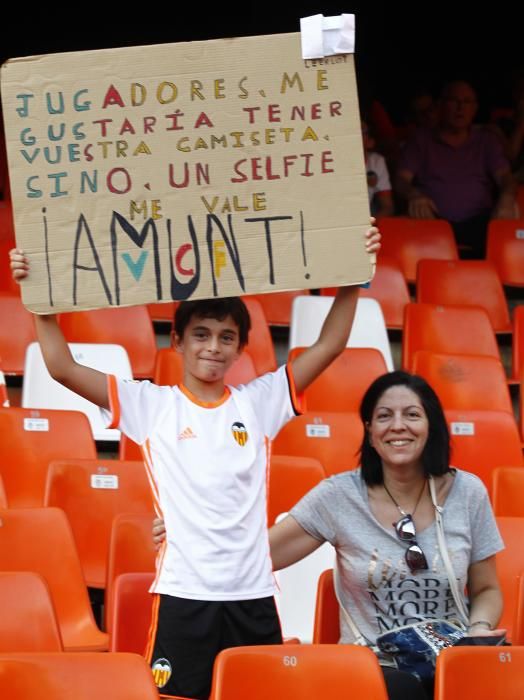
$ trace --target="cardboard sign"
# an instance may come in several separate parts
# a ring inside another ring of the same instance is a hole
[[[313,60],[302,60],[299,34],[277,35],[51,55],[13,59],[2,65],[2,93],[17,243],[30,258],[31,273],[22,290],[24,304],[36,313],[328,286],[369,281],[373,272],[373,259],[365,253],[364,232],[369,226],[369,210],[352,54]]]

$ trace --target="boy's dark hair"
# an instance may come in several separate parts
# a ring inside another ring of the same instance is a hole
[[[420,400],[426,414],[428,422],[428,437],[422,453],[422,461],[425,474],[437,476],[447,473],[450,469],[450,436],[444,413],[438,396],[429,384],[422,377],[402,371],[394,371],[378,377],[367,390],[360,405],[360,416],[364,426],[364,435],[360,451],[362,477],[367,485],[383,484],[383,471],[380,457],[369,441],[368,425],[371,421],[376,406],[380,398],[389,388],[397,386],[405,386],[414,392]]]
[[[174,331],[179,338],[183,337],[184,332],[192,317],[196,317],[202,319],[209,318],[222,321],[229,315],[238,327],[239,337],[239,348],[244,347],[248,341],[248,335],[251,328],[251,321],[249,313],[245,304],[240,297],[226,297],[224,298],[195,300],[185,301],[181,302],[175,313],[174,320]]]

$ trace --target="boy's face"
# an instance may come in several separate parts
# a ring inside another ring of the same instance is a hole
[[[182,338],[175,336],[174,341],[174,347],[184,357],[184,374],[188,373],[200,381],[207,382],[223,381],[225,374],[234,361],[238,358],[241,352],[239,344],[239,332],[238,327],[231,317],[227,317],[221,321],[211,318],[192,317],[185,329]]]

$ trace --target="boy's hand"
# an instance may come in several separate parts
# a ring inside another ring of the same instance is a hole
[[[381,235],[379,229],[375,225],[375,218],[370,218],[371,227],[366,233],[366,253],[378,253],[381,247]]]
[[[13,279],[18,282],[19,282],[28,276],[29,272],[29,263],[22,250],[16,248],[9,251],[10,263]]]
[[[159,549],[165,540],[166,536],[166,532],[165,527],[164,520],[160,518],[155,518],[153,522],[152,533],[153,537],[153,541],[157,550]]]

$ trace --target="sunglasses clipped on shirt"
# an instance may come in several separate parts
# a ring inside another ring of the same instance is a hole
[[[406,513],[393,525],[398,538],[401,542],[410,544],[405,553],[405,560],[407,565],[412,573],[429,569],[427,561],[423,551],[416,541],[416,531],[412,515]]]

